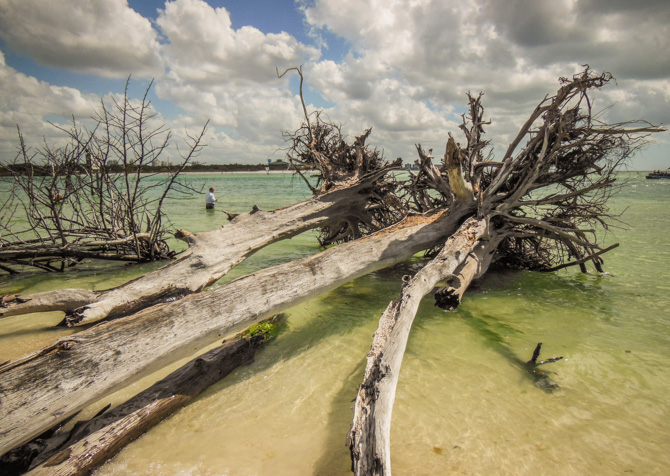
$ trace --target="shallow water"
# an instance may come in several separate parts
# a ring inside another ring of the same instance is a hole
[[[670,426],[667,399],[670,377],[666,369],[670,356],[670,320],[668,316],[670,279],[670,181],[646,181],[642,175],[630,174],[630,181],[612,203],[617,211],[629,207],[623,218],[628,228],[614,230],[606,242],[622,244],[604,257],[609,276],[581,275],[574,268],[551,274],[492,272],[466,294],[463,304],[455,313],[443,313],[425,298],[412,330],[398,385],[391,436],[393,472],[398,475],[471,474],[666,474],[669,464]],[[398,268],[366,276],[290,310],[278,338],[258,354],[255,362],[234,372],[191,404],[136,441],[97,472],[101,475],[241,475],[350,474],[345,438],[353,415],[351,410],[378,318],[399,290],[400,277],[407,269]],[[216,186],[221,208],[238,213],[248,210],[254,203],[267,210],[307,197],[306,187],[288,175],[228,175],[188,177]],[[0,361],[20,356],[72,331],[50,329],[62,316],[54,313],[0,319]],[[135,268],[92,268],[57,279],[37,275],[3,282],[0,292],[33,292],[58,287],[90,286],[99,289],[115,285],[143,271]],[[272,246],[251,257],[228,278],[318,251],[311,236],[302,236]],[[171,202],[171,215],[177,227],[198,231],[216,228],[218,215],[200,211],[201,196]],[[544,368],[561,389],[550,393],[536,386],[520,363],[529,360],[536,343],[543,342],[542,358],[564,355],[564,359]],[[107,398],[83,413],[91,414],[108,402],[120,402],[159,377],[153,375]]]

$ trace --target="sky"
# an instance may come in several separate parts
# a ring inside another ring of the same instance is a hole
[[[73,116],[85,126],[103,101],[121,93],[129,76],[131,97],[140,98],[152,79],[150,98],[160,120],[173,131],[175,145],[210,121],[203,150],[197,160],[206,163],[258,163],[286,158],[283,131],[294,131],[303,120],[295,73],[278,78],[275,71],[301,65],[305,80],[304,96],[310,110],[320,110],[352,139],[371,126],[370,145],[382,150],[389,161],[401,156],[406,164],[417,159],[415,143],[441,157],[450,131],[458,140],[468,92],[484,94],[485,118],[492,122],[486,131],[496,153],[504,150],[537,104],[559,88],[558,77],[570,77],[587,64],[596,72],[610,72],[617,80],[593,96],[593,107],[604,121],[645,119],[655,124],[670,124],[670,2],[666,0],[77,0],[0,0],[0,161],[12,160],[18,149],[17,125],[29,146],[36,148],[62,142],[64,134],[53,125],[67,125]],[[664,132],[630,162],[634,171],[670,168],[670,133]]]

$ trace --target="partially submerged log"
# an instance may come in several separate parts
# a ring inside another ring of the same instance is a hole
[[[63,432],[42,443],[47,448],[30,463],[30,475],[86,475],[114,456],[126,445],[187,404],[209,387],[223,378],[238,367],[252,362],[256,352],[271,339],[269,333],[260,329],[253,332],[248,331],[232,340],[228,341],[189,362],[147,389],[110,411],[99,415],[85,422],[78,422],[70,432]],[[277,326],[282,316],[275,316],[270,326]]]
[[[412,324],[422,298],[441,281],[451,279],[468,260],[479,263],[476,273],[468,273],[469,281],[461,286],[466,287],[474,277],[483,274],[487,269],[490,257],[500,241],[500,237],[490,237],[487,220],[470,218],[447,241],[442,251],[413,277],[407,277],[399,297],[390,303],[380,320],[378,328],[374,335],[371,349],[368,354],[365,375],[357,393],[352,426],[347,439],[352,458],[352,472],[361,475],[389,475],[391,465],[390,440],[391,416],[401,364]]]
[[[191,295],[179,301],[154,306],[128,317],[102,323],[87,330],[59,340],[53,345],[19,360],[0,367],[0,415],[4,431],[0,436],[0,454],[27,441],[96,400],[213,342],[221,336],[288,308],[303,300],[332,289],[359,276],[408,258],[421,250],[435,246],[436,242],[456,230],[463,217],[471,213],[471,207],[455,207],[449,211],[427,216],[408,217],[399,224],[364,238],[334,247],[313,256],[263,270],[207,292]]]
[[[536,386],[548,392],[552,392],[560,386],[555,382],[551,378],[548,371],[544,371],[538,368],[541,365],[556,362],[563,359],[563,356],[552,357],[545,360],[538,361],[541,350],[542,344],[541,342],[536,345],[531,358],[526,364],[526,367]]]

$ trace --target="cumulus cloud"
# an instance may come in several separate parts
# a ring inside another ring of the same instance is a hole
[[[26,136],[27,143],[40,144],[44,138],[50,143],[58,143],[64,137],[49,121],[64,123],[70,121],[72,115],[84,120],[92,116],[99,103],[99,98],[94,95],[86,95],[74,88],[54,86],[18,72],[5,64],[4,55],[0,54],[0,158],[9,159],[15,156],[18,144],[17,125]]]
[[[194,84],[225,84],[229,87],[252,84],[273,86],[277,84],[276,67],[280,70],[301,64],[305,60],[315,60],[319,53],[317,49],[302,44],[288,33],[266,34],[251,26],[245,26],[237,30],[233,30],[229,12],[224,8],[213,8],[201,0],[177,0],[166,4],[156,21],[166,39],[164,51],[169,63],[172,80]]]
[[[670,9],[667,2],[657,1],[626,2],[616,1],[607,2],[596,0],[541,2],[526,0],[516,0],[504,3],[487,0],[481,17],[490,23],[501,36],[518,48],[519,53],[537,65],[569,61],[589,62],[592,66],[613,71],[618,76],[642,78],[667,77],[670,73],[670,56],[657,54],[670,47]]]
[[[33,58],[40,63],[79,72],[91,73],[105,77],[123,77],[132,74],[138,76],[160,76],[162,69],[156,33],[149,21],[128,7],[127,0],[0,0],[0,36],[12,48]]]
[[[237,139],[266,144],[276,144],[281,141],[282,131],[298,128],[301,115],[299,100],[286,91],[273,88],[242,88],[230,89],[223,85],[203,90],[188,84],[166,82],[158,86],[157,91],[162,95],[181,105],[189,119],[190,123],[202,123],[209,120],[212,127],[221,127],[231,131]],[[183,116],[176,120],[184,120]]]
[[[319,59],[319,50],[301,43],[287,32],[266,34],[249,25],[234,30],[228,10],[221,8],[214,8],[201,0],[177,0],[166,4],[155,21],[165,40],[162,49],[169,70],[166,76],[157,86],[157,94],[173,102],[186,112],[190,121],[210,122],[211,126],[223,128],[217,133],[211,133],[216,143],[234,147],[223,154],[210,145],[204,153],[210,161],[227,160],[232,155],[238,160],[263,160],[282,144],[282,131],[298,128],[302,114],[299,100],[290,93],[288,87],[290,75],[282,79],[277,78],[277,71]]]
[[[210,135],[217,143],[237,147],[231,154],[252,160],[251,152],[262,148],[264,157],[272,153],[282,142],[282,131],[298,127],[301,115],[300,102],[290,93],[288,77],[278,80],[276,71],[318,59],[319,50],[301,43],[286,32],[266,34],[250,26],[233,29],[229,13],[223,8],[213,8],[201,0],[178,0],[165,3],[153,25],[128,7],[126,0],[111,0],[63,2],[55,0],[44,5],[37,0],[0,0],[0,26],[6,27],[1,34],[8,45],[44,63],[76,71],[86,71],[105,76],[122,76],[160,73],[156,66],[165,67],[167,73],[158,75],[154,89],[159,97],[174,104],[185,113],[170,122],[177,134],[184,126],[198,127],[210,120]],[[31,95],[25,92],[16,95],[16,104],[11,105],[14,117],[7,120],[19,122],[28,129],[41,130],[44,124],[43,115],[35,108],[31,114]],[[209,147],[203,154],[204,161],[220,161],[223,156]],[[60,113],[77,115],[82,111],[64,101]],[[19,83],[35,83],[37,79],[21,76]],[[21,29],[17,24],[30,26]]]
[[[612,73],[618,81],[596,97],[596,107],[606,109],[609,120],[646,118],[655,123],[670,123],[670,39],[670,7],[665,0],[550,0],[298,0],[298,9],[312,38],[337,36],[349,51],[340,58],[321,58],[322,43],[305,44],[288,32],[266,33],[252,26],[234,26],[228,11],[203,0],[176,0],[161,4],[154,23],[131,10],[125,0],[50,0],[0,0],[0,35],[6,45],[45,64],[112,77],[143,74],[157,77],[155,92],[161,100],[175,104],[183,114],[171,118],[172,130],[200,126],[210,119],[210,133],[202,161],[264,160],[282,145],[281,131],[295,129],[303,117],[292,74],[278,80],[275,71],[302,64],[310,98],[324,98],[324,114],[342,125],[351,137],[373,126],[371,142],[384,148],[389,156],[415,160],[415,142],[441,151],[448,131],[457,133],[468,91],[485,93],[489,136],[502,150],[539,100],[558,89],[557,78],[579,72],[583,64]],[[58,89],[12,70],[3,63],[2,70],[21,85],[3,86],[3,123],[31,123],[42,134],[45,114],[79,114],[92,99],[72,89]],[[45,94],[48,113],[36,103],[37,94]]]
[[[559,76],[571,76],[587,64],[600,71],[611,71],[618,80],[600,97],[612,103],[597,102],[604,108],[615,103],[610,113],[614,121],[646,117],[655,122],[668,123],[668,79],[670,75],[670,56],[659,53],[670,49],[670,6],[664,1],[558,0],[554,1],[516,0],[501,2],[490,0],[441,1],[433,0],[371,0],[364,2],[349,0],[316,0],[303,5],[306,21],[314,28],[327,30],[346,39],[351,45],[352,53],[339,63],[323,61],[314,65],[309,78],[326,97],[351,113],[359,123],[368,121],[386,131],[411,131],[417,124],[427,138],[436,143],[443,141],[447,131],[440,128],[445,122],[432,120],[422,123],[415,118],[428,118],[421,105],[455,123],[466,100],[466,91],[485,92],[484,103],[493,123],[488,129],[493,140],[503,149],[538,101],[557,90]],[[369,101],[377,107],[352,107],[359,101]],[[404,146],[397,153],[411,153],[411,147]],[[389,81],[393,81],[395,94],[388,93]],[[407,116],[413,120],[397,121]]]

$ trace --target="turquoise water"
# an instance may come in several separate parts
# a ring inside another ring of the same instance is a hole
[[[604,256],[609,276],[583,275],[573,268],[550,274],[523,272],[491,272],[469,291],[457,312],[443,313],[425,299],[412,330],[398,386],[391,436],[394,473],[399,475],[468,474],[537,474],[560,475],[591,474],[666,474],[670,463],[670,414],[667,400],[670,378],[666,369],[670,356],[670,243],[670,180],[647,181],[642,174],[627,174],[629,181],[612,203],[615,210],[625,210],[623,226],[612,229],[606,243],[619,242],[621,246]],[[258,354],[255,362],[234,372],[195,401],[132,444],[99,471],[100,475],[241,475],[350,474],[345,438],[352,418],[352,406],[378,318],[399,290],[400,277],[409,271],[403,266],[366,276],[290,310],[278,339]],[[268,210],[308,197],[307,187],[289,175],[223,174],[188,177],[217,188],[219,207],[239,214],[255,205]],[[85,270],[59,277],[33,275],[1,282],[0,292],[33,292],[60,287],[89,286],[98,289],[116,285],[156,265],[114,268],[90,265]],[[38,348],[70,330],[49,328],[62,318],[57,312],[0,319],[0,362]],[[235,276],[319,251],[309,233],[275,245],[254,255],[233,272]],[[175,226],[193,231],[211,230],[225,223],[219,211],[205,212],[204,195],[170,202],[170,214]],[[537,342],[543,342],[542,358],[561,355],[565,359],[545,367],[561,389],[550,394],[537,387],[517,363],[529,359]],[[83,413],[91,415],[107,402],[119,403],[160,376],[155,375],[107,398]]]

